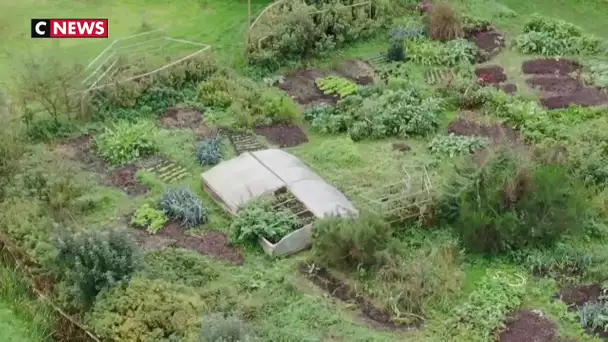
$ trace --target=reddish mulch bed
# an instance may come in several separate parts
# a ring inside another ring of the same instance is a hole
[[[485,61],[490,59],[498,54],[505,45],[504,36],[498,32],[494,31],[482,31],[480,32],[476,32],[471,34],[468,39],[475,43],[475,44],[480,50],[484,52],[483,58],[479,61]]]
[[[149,191],[149,188],[145,185],[138,182],[136,178],[136,172],[138,171],[138,167],[133,164],[128,164],[124,166],[111,172],[108,176],[111,184],[116,187],[120,188],[124,191],[130,196],[134,196],[143,194]]]
[[[528,74],[552,74],[566,76],[573,72],[580,70],[582,67],[580,64],[574,61],[563,59],[558,60],[554,59],[539,59],[535,60],[531,60],[523,62],[522,69],[523,73]]]
[[[580,285],[564,288],[559,291],[557,297],[562,301],[567,304],[570,308],[575,309],[582,306],[588,302],[596,302],[599,298],[602,293],[602,289],[600,284],[595,283],[595,284]]]
[[[526,80],[526,83],[531,86],[539,89],[546,92],[561,94],[567,94],[581,90],[584,86],[584,84],[578,80],[572,78],[567,76],[536,76]]]
[[[525,341],[546,342],[555,342],[559,341],[557,334],[557,327],[556,323],[541,314],[527,310],[520,310],[510,316],[505,330],[500,333],[498,341],[501,342],[521,342]]]
[[[276,145],[282,148],[297,146],[308,142],[308,139],[306,135],[299,126],[293,125],[288,125],[278,124],[276,125],[268,125],[260,126],[255,129],[256,133],[265,137],[266,137],[271,144]]]
[[[520,141],[520,136],[514,129],[498,124],[487,125],[481,124],[477,122],[462,118],[459,118],[451,123],[448,128],[448,133],[454,133],[455,135],[468,136],[481,136],[490,138],[495,143],[500,143],[504,141],[515,142]]]
[[[419,321],[410,326],[399,324],[392,322],[391,317],[389,313],[374,306],[369,300],[358,294],[346,283],[332,276],[326,268],[316,266],[312,267],[306,264],[301,264],[300,271],[304,274],[316,285],[329,293],[334,297],[346,302],[351,302],[356,303],[358,308],[366,319],[370,320],[384,328],[395,330],[409,330],[420,327],[422,323]]]
[[[507,81],[507,76],[504,72],[503,68],[499,66],[489,66],[487,67],[480,67],[475,70],[475,74],[479,79],[482,84],[498,84]]]
[[[338,96],[332,95],[326,95],[316,86],[315,79],[325,77],[326,74],[317,69],[307,68],[302,69],[298,69],[286,75],[283,82],[278,87],[286,92],[299,104],[305,106],[312,106],[324,103],[326,104],[335,105],[339,99]]]
[[[555,109],[566,108],[572,104],[579,105],[584,107],[608,105],[608,93],[605,91],[598,88],[584,87],[578,91],[568,94],[542,98],[540,101],[542,105],[550,109]]]
[[[229,246],[227,237],[224,233],[213,231],[207,232],[201,236],[189,236],[185,234],[185,229],[180,226],[180,222],[176,221],[170,221],[158,234],[161,236],[169,238],[175,241],[174,246],[200,252],[202,254],[211,255],[218,259],[232,263],[234,265],[241,265],[244,261],[243,253],[238,249]]]

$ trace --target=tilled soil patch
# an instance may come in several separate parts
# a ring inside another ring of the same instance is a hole
[[[602,289],[600,284],[593,284],[579,285],[560,289],[557,295],[558,298],[569,306],[570,308],[575,309],[578,307],[582,307],[585,303],[590,302],[597,302],[599,298],[602,293]]]
[[[475,73],[478,78],[482,84],[498,84],[507,81],[507,76],[504,71],[502,67],[496,65],[492,65],[494,66],[480,67],[476,68]]]
[[[521,342],[525,341],[546,342],[556,342],[560,341],[557,335],[557,324],[539,312],[527,310],[521,310],[514,313],[508,318],[508,322],[505,330],[500,333],[498,340],[500,342]]]
[[[396,142],[391,145],[391,146],[394,151],[397,151],[402,153],[406,153],[410,151],[411,151],[411,147],[406,144],[407,143],[400,142]]]
[[[498,144],[504,141],[513,142],[518,142],[521,140],[519,134],[513,129],[500,124],[483,124],[463,118],[459,118],[451,123],[448,128],[448,133],[454,133],[455,135],[468,136],[482,136],[491,139],[494,143]]]
[[[572,104],[579,105],[585,107],[608,105],[608,93],[602,89],[589,87],[585,87],[577,91],[569,94],[568,94],[542,98],[540,101],[542,105],[550,109],[555,109],[566,108]]]
[[[77,138],[71,139],[59,146],[59,152],[67,159],[80,163],[87,170],[98,173],[104,173],[107,169],[107,164],[94,150],[94,138],[91,134]]]
[[[265,137],[272,144],[277,145],[282,148],[297,146],[308,142],[308,138],[299,126],[293,125],[288,125],[278,124],[276,125],[270,125],[260,126],[255,129],[256,133]]]
[[[532,87],[537,88],[543,91],[551,93],[562,94],[567,94],[581,90],[585,85],[580,81],[567,76],[536,76],[526,80],[526,83]]]
[[[181,227],[180,222],[173,220],[168,223],[164,228],[154,235],[149,234],[141,229],[137,229],[138,242],[149,249],[160,249],[168,246],[172,246],[196,251],[203,254],[212,256],[220,260],[228,262],[234,265],[242,265],[244,261],[244,257],[242,251],[236,248],[229,246],[228,239],[225,233],[214,231],[205,232],[202,236],[190,236],[185,234],[185,228]]]
[[[109,173],[108,177],[111,185],[117,187],[121,189],[131,196],[135,196],[143,194],[149,191],[149,188],[145,185],[138,182],[136,178],[136,172],[138,171],[138,167],[133,164],[128,164]]]
[[[502,49],[505,45],[504,37],[501,33],[494,31],[484,31],[478,32],[472,34],[468,39],[475,43],[476,46],[483,52],[483,56],[478,60],[481,62],[486,61],[492,58],[498,54]]]
[[[573,72],[580,70],[582,67],[580,64],[574,61],[563,59],[558,60],[556,59],[538,59],[536,60],[531,60],[523,62],[522,69],[523,73],[528,74],[550,74],[557,75],[566,76]]]
[[[373,67],[369,64],[363,61],[359,60],[346,60],[339,64],[334,69],[338,74],[344,77],[348,78],[352,80],[356,83],[360,85],[369,85],[375,83],[375,72]]]
[[[299,104],[306,107],[324,104],[335,105],[339,99],[338,96],[332,95],[325,95],[317,86],[315,82],[317,78],[321,78],[326,76],[326,74],[319,70],[310,68],[306,68],[302,69],[298,69],[286,75],[283,82],[278,87],[286,92]]]
[[[160,120],[163,125],[169,128],[176,128],[183,129],[190,128],[192,129],[204,124],[204,115],[199,110],[191,108],[177,108],[173,107],[168,109],[161,118]]]
[[[395,323],[391,320],[391,316],[387,311],[377,308],[367,299],[355,293],[348,284],[332,276],[326,268],[313,266],[303,263],[300,267],[300,271],[304,274],[316,285],[329,293],[334,297],[346,302],[354,302],[364,317],[385,328],[393,330],[411,330],[421,326],[423,322],[417,322],[413,325],[409,326]]]
[[[517,92],[517,87],[515,84],[509,83],[504,83],[502,84],[494,85],[497,89],[501,89],[502,90],[506,93],[509,94],[515,94],[513,93]]]

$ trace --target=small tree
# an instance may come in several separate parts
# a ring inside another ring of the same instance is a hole
[[[452,7],[446,3],[438,3],[432,7],[425,18],[430,38],[436,40],[440,40],[445,41],[455,39],[463,36],[463,33],[460,20]]]
[[[387,54],[387,59],[390,61],[397,62],[401,62],[405,61],[406,55],[405,56],[404,40],[399,38],[392,38],[389,44],[389,46]]]

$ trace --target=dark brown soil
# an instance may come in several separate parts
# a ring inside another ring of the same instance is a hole
[[[94,152],[93,148],[94,144],[92,135],[88,135],[68,140],[58,147],[59,153],[64,157],[68,159],[82,164],[85,169],[93,172],[100,173],[100,174],[105,172],[107,168],[107,163]]]
[[[500,333],[498,341],[501,342],[521,342],[525,341],[546,342],[558,342],[557,325],[553,321],[539,313],[527,310],[520,310],[509,316],[505,330]]]
[[[494,66],[480,67],[475,70],[476,75],[482,84],[498,84],[507,81],[507,76],[504,72],[503,68],[499,66],[493,65]]]
[[[256,133],[265,137],[266,137],[271,144],[276,145],[282,148],[292,147],[300,145],[308,142],[308,139],[306,135],[299,126],[293,125],[288,125],[279,124],[275,125],[270,125],[260,126],[255,129]]]
[[[502,83],[504,84],[495,85],[495,87],[502,90],[506,93],[509,94],[513,94],[517,92],[517,87],[515,84],[509,83]]]
[[[578,63],[574,61],[563,59],[558,60],[556,59],[539,59],[533,60],[525,61],[522,66],[523,73],[528,74],[550,74],[557,75],[566,76],[573,72],[580,70],[582,66]]]
[[[247,152],[257,151],[260,150],[267,149],[268,147],[260,142],[258,138],[255,134],[247,132],[227,132],[230,141],[234,148],[237,155]]]
[[[348,284],[332,276],[326,268],[313,266],[306,264],[301,264],[300,271],[308,277],[313,283],[329,293],[334,297],[346,302],[355,303],[364,317],[376,323],[382,327],[394,330],[409,330],[420,327],[423,323],[419,321],[410,326],[399,324],[393,322],[389,313],[376,307],[367,299],[362,296],[355,293]]]
[[[138,182],[136,178],[136,172],[138,171],[138,167],[133,164],[128,164],[124,166],[111,172],[108,176],[111,185],[117,187],[121,189],[131,196],[135,196],[143,194],[149,191],[149,188],[145,185]]]
[[[540,101],[542,105],[550,109],[566,108],[572,104],[580,105],[584,107],[608,105],[608,93],[605,91],[598,88],[585,87],[577,91],[569,94],[542,98]]]
[[[526,80],[526,83],[531,86],[539,89],[546,92],[558,94],[567,94],[581,90],[585,86],[582,82],[567,76],[536,76]]]
[[[399,152],[406,153],[410,151],[411,151],[411,147],[410,147],[406,144],[402,142],[396,142],[392,144],[392,149]]]
[[[565,288],[561,289],[558,293],[558,298],[567,304],[570,308],[575,309],[582,306],[588,302],[597,302],[602,292],[601,284],[595,284],[579,285]]]
[[[375,72],[373,67],[367,63],[363,61],[359,60],[347,60],[342,62],[334,68],[335,72],[344,77],[348,78],[352,80],[356,83],[360,85],[369,85],[375,83]]]
[[[503,35],[498,32],[494,31],[486,31],[482,32],[477,32],[472,34],[468,39],[475,43],[476,46],[482,51],[483,51],[484,57],[481,61],[485,61],[490,59],[498,54],[505,45],[504,39]]]
[[[181,227],[179,222],[175,221],[171,221],[157,234],[159,235],[174,240],[176,247],[197,251],[202,254],[210,255],[220,260],[226,261],[236,265],[241,265],[244,261],[243,253],[238,249],[229,246],[225,233],[214,231],[207,232],[200,236],[192,236],[186,235],[183,227]]]
[[[448,133],[454,133],[455,135],[468,136],[481,136],[489,138],[495,143],[501,143],[505,141],[512,142],[520,142],[520,135],[513,129],[500,124],[493,124],[491,125],[483,124],[463,118],[459,118],[451,123],[448,128]]]
[[[325,95],[315,84],[316,79],[326,76],[326,74],[317,69],[307,68],[302,69],[298,69],[286,75],[283,83],[279,85],[279,88],[285,91],[299,104],[303,106],[311,106],[323,104],[335,105],[339,99],[338,96],[332,95]]]

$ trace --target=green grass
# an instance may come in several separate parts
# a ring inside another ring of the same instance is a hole
[[[166,28],[170,36],[211,45],[213,50],[224,63],[231,64],[242,64],[248,17],[247,1],[233,0],[224,1],[198,0],[188,0],[176,2],[138,0],[134,1],[115,0],[105,1],[89,1],[77,2],[62,0],[43,2],[31,0],[15,2],[4,1],[0,15],[0,40],[4,43],[0,49],[0,78],[4,84],[0,83],[0,88],[8,87],[10,78],[14,76],[11,71],[20,66],[20,60],[24,55],[41,53],[55,47],[60,49],[61,55],[85,65],[104,49],[113,40],[153,29]],[[109,18],[109,39],[78,39],[50,40],[30,38],[30,18],[88,18]],[[252,16],[259,12],[270,0],[252,0]]]
[[[19,271],[11,269],[8,265],[0,264],[0,277],[2,281],[0,284],[0,329],[2,337],[2,341],[11,342],[39,342],[50,341],[51,334],[53,330],[53,321],[52,319],[53,311],[39,300],[33,299],[28,292],[28,286],[18,274]]]

